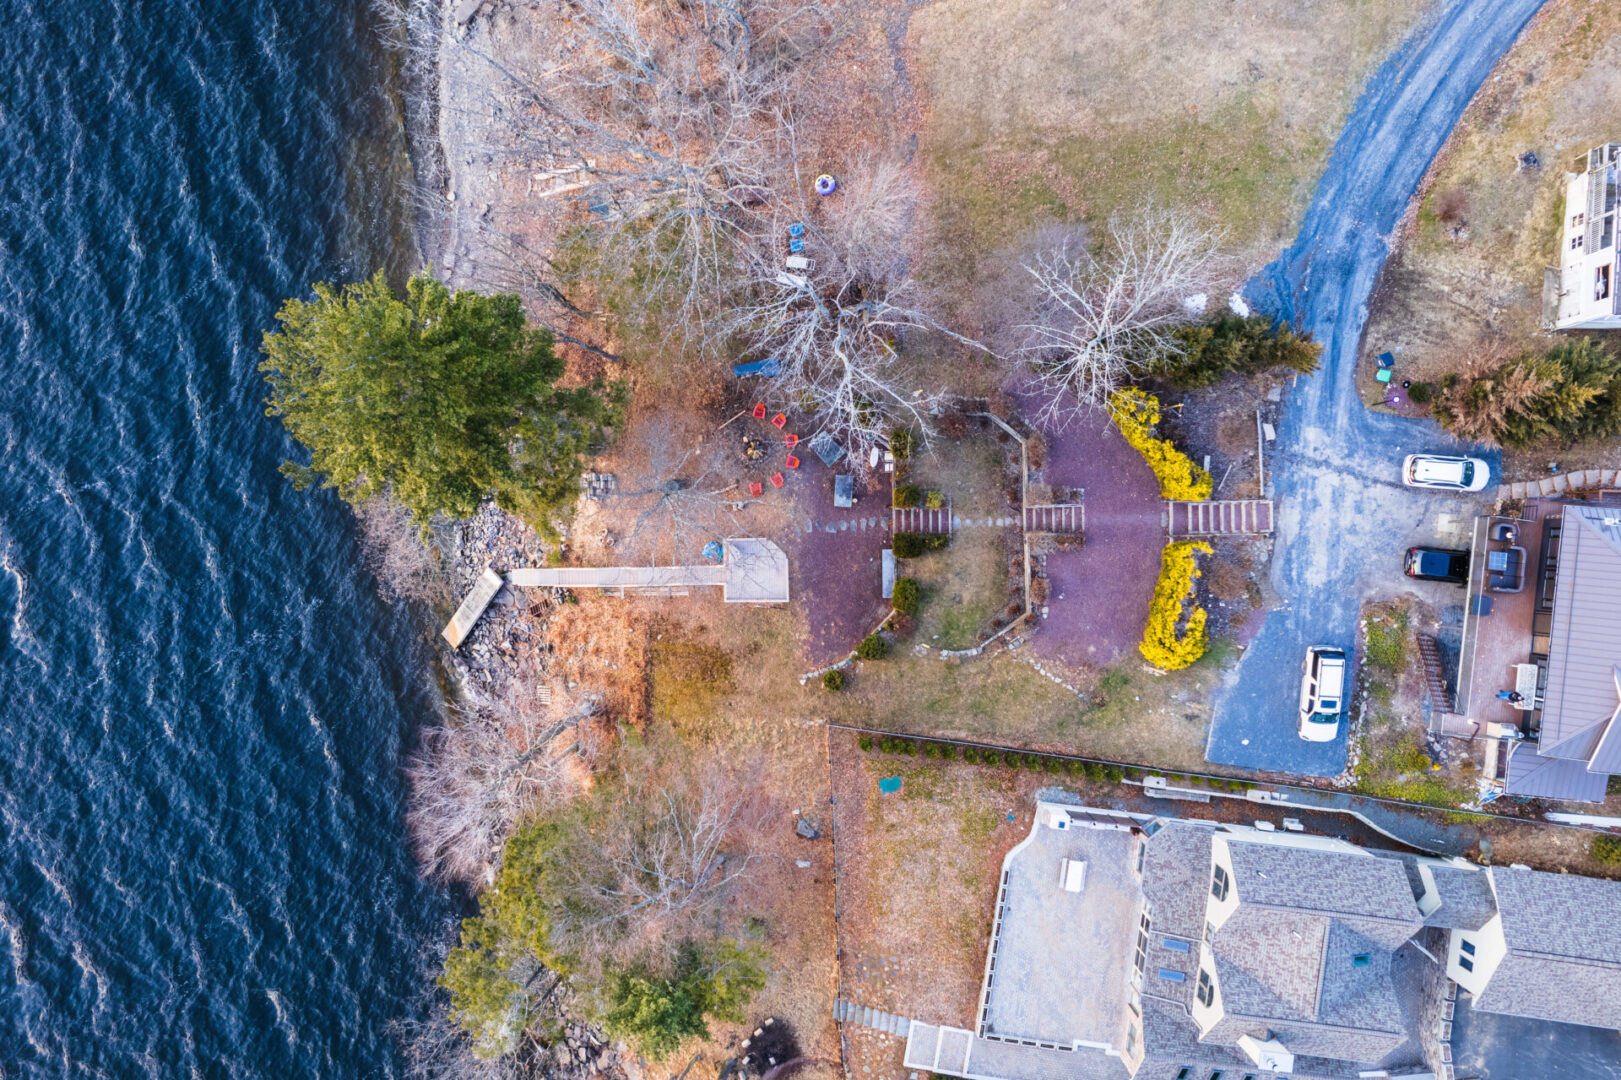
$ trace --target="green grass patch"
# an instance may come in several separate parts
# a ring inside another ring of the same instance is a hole
[[[735,690],[732,657],[724,650],[712,645],[675,639],[668,639],[655,644],[651,651],[652,708],[655,718],[679,725],[706,721],[723,699]]]

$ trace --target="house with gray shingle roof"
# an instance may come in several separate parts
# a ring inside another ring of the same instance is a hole
[[[1360,1076],[1417,1077],[1443,1072],[1439,1038],[1442,997],[1449,977],[1474,995],[1474,1009],[1594,1026],[1621,1027],[1621,883],[1369,850],[1332,838],[1041,802],[1029,837],[1006,855],[975,1028],[913,1023],[903,1059],[909,1068],[975,1080],[1333,1080]]]
[[[1556,1022],[1621,1029],[1621,883],[1573,875],[1543,873],[1520,867],[1492,867],[1480,872],[1492,889],[1497,912],[1477,930],[1454,930],[1447,956],[1449,977],[1474,995],[1476,1009]]]

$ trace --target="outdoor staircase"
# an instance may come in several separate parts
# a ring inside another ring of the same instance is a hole
[[[1079,502],[1070,504],[1034,505],[1024,507],[1024,532],[1036,532],[1074,534],[1084,532],[1084,508]]]
[[[1250,535],[1272,533],[1274,526],[1273,504],[1271,500],[1223,500],[1219,501],[1167,501],[1166,523],[1171,538],[1228,535]]]
[[[910,1019],[860,1005],[841,999],[836,999],[834,1007],[834,1019],[841,1022],[857,1024],[895,1035],[905,1037],[909,1032],[911,1024]]]
[[[930,509],[921,507],[907,508],[892,507],[892,519],[891,536],[898,533],[947,534],[951,533],[952,514],[949,499],[942,509]]]
[[[1452,694],[1445,679],[1445,671],[1437,642],[1432,636],[1424,634],[1415,635],[1420,656],[1423,662],[1426,684],[1435,713],[1450,713],[1453,708]]]

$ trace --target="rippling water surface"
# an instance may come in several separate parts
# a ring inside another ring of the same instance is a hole
[[[410,1011],[421,949],[445,924],[447,900],[419,883],[402,845],[400,750],[436,700],[425,635],[411,615],[382,606],[361,570],[347,513],[328,495],[295,494],[275,471],[287,449],[280,428],[262,415],[258,339],[279,301],[317,279],[363,273],[392,249],[384,170],[399,154],[362,0],[0,1],[0,641],[0,1063],[4,1076],[335,1077],[390,1075],[397,1070],[385,1025]]]

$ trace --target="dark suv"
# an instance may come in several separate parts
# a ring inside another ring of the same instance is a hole
[[[1404,564],[1405,573],[1412,578],[1461,584],[1467,584],[1469,572],[1469,553],[1465,551],[1420,547],[1413,547],[1407,551]]]

